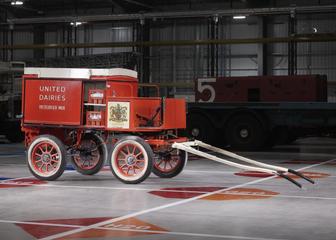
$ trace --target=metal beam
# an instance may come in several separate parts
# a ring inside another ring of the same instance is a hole
[[[136,5],[148,8],[155,8],[153,6],[148,4],[142,3],[138,1],[132,0],[122,0],[122,1],[130,3]]]
[[[162,41],[155,41],[133,42],[112,42],[90,43],[81,43],[73,44],[69,43],[63,44],[30,44],[8,45],[0,45],[0,49],[44,49],[67,48],[104,48],[127,47],[145,47],[168,46],[177,46],[196,45],[219,44],[262,44],[277,43],[300,42],[327,42],[336,41],[336,34],[311,34],[307,35],[299,35],[286,37],[270,38],[257,38],[235,39],[194,40],[184,40]]]
[[[256,16],[261,15],[273,15],[290,14],[290,12],[294,10],[296,14],[309,13],[317,13],[321,12],[325,13],[330,12],[336,12],[336,5],[327,5],[325,6],[312,6],[294,7],[272,8],[241,9],[219,10],[188,11],[170,12],[153,12],[138,14],[119,14],[103,15],[81,16],[66,16],[56,17],[34,18],[13,18],[7,20],[7,24],[25,24],[48,23],[64,23],[74,21],[90,22],[109,21],[121,21],[145,19],[162,18],[195,18],[204,17],[219,16],[248,15]]]

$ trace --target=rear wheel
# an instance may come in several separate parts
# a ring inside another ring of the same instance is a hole
[[[51,181],[56,179],[62,175],[65,169],[66,165],[66,153],[65,148],[62,142],[57,138],[51,135],[41,135],[36,138],[30,145],[28,149],[27,160],[29,169],[34,176],[39,179]]]
[[[216,136],[215,135],[215,128],[207,118],[199,114],[189,114],[187,120],[187,135],[192,138],[205,142],[212,144],[215,143]]]
[[[128,184],[134,184],[139,183],[145,180],[150,174],[152,170],[153,166],[153,153],[151,148],[148,143],[143,140],[142,138],[134,136],[128,136],[122,138],[115,144],[110,157],[109,156],[111,170],[115,177],[121,181]]]
[[[97,135],[90,133],[86,133],[82,138],[79,147],[75,150],[77,150],[77,154],[76,154],[71,158],[72,164],[76,170],[80,173],[84,175],[91,175],[95,174],[99,172],[103,166],[107,157],[107,148],[102,138]]]
[[[154,162],[153,173],[158,176],[162,178],[171,178],[177,176],[183,169],[187,160],[187,153],[184,151],[176,149],[173,149],[175,150],[165,152],[155,153],[154,156]]]
[[[247,150],[256,150],[260,149],[264,146],[266,137],[266,132],[262,124],[258,119],[251,115],[238,115],[232,117],[228,122],[225,129],[225,134],[226,140],[232,147],[236,149]]]

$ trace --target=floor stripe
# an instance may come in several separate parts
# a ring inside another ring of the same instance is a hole
[[[23,155],[16,154],[14,155],[0,155],[0,158],[7,158],[20,157],[25,156]]]
[[[57,234],[45,238],[39,239],[42,240],[50,240],[70,235],[76,233],[77,233],[104,225],[110,224],[115,222],[142,215],[153,212],[159,211],[168,208],[188,203],[198,199],[204,198],[209,196],[227,191],[237,188],[243,187],[275,178],[276,176],[271,176],[266,178],[260,179],[230,187],[225,189],[221,189],[216,191],[204,194],[187,199],[182,200],[167,204],[152,208],[146,209],[119,217],[94,224],[88,226],[82,227],[78,229],[67,231],[63,233]],[[299,171],[311,168],[331,162],[336,160],[336,159],[331,159],[331,160],[305,167],[296,171]]]
[[[19,183],[22,186],[45,187],[65,188],[78,189],[90,189],[113,190],[121,190],[142,191],[151,192],[149,191],[163,192],[186,193],[192,193],[201,194],[210,193],[208,192],[201,191],[183,190],[168,190],[153,188],[133,188],[111,187],[88,186],[65,185],[40,184]],[[254,193],[248,194],[250,193],[240,193],[225,192],[221,193],[217,193],[220,195],[224,195],[247,196],[262,196],[276,198],[288,198],[301,199],[324,200],[336,200],[336,197],[329,197],[311,196],[289,195],[271,195]],[[5,185],[19,185],[16,183],[4,182],[0,181],[0,185],[4,184]],[[16,179],[8,179],[8,181],[14,180]],[[224,190],[226,189],[221,189]]]
[[[195,233],[183,232],[163,231],[147,230],[131,229],[127,229],[108,227],[96,227],[91,229],[108,230],[113,231],[132,232],[136,232],[154,234],[164,234],[182,236],[191,236],[207,238],[219,238],[223,239],[224,238],[233,239],[254,240],[285,240],[283,239],[265,238],[251,237],[241,236],[229,235],[209,234]],[[80,225],[74,225],[46,223],[34,222],[16,221],[4,220],[0,220],[0,223],[21,224],[31,225],[44,226],[64,227],[75,228],[80,228],[84,226]]]

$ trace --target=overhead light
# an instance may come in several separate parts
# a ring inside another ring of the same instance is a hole
[[[22,5],[23,5],[23,1],[11,1],[11,5],[17,6]]]
[[[234,18],[232,19],[246,19],[246,16],[242,15],[237,15],[232,17]]]
[[[70,22],[70,25],[76,27],[81,25],[86,22],[74,21],[74,22]]]

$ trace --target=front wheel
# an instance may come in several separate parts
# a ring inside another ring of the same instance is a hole
[[[66,153],[65,148],[62,142],[57,138],[51,135],[41,135],[36,138],[30,145],[28,149],[27,160],[29,169],[33,175],[37,178],[41,180],[45,180],[50,181],[55,180],[62,175],[65,169],[66,165]]]
[[[175,149],[171,151],[161,152],[159,152],[154,154],[154,162],[153,173],[159,177],[164,178],[171,178],[177,176],[183,169],[187,160],[188,155],[187,152],[181,150]]]
[[[71,159],[73,167],[80,173],[84,175],[92,175],[98,173],[104,165],[105,161],[107,157],[107,148],[102,138],[95,134],[90,133],[86,133],[82,138],[80,144],[76,150],[77,152]]]
[[[121,181],[128,184],[136,184],[141,182],[145,180],[150,174],[152,170],[153,164],[153,153],[151,148],[148,143],[141,138],[136,136],[127,136],[120,139],[114,146],[109,157],[111,170],[115,177]]]

